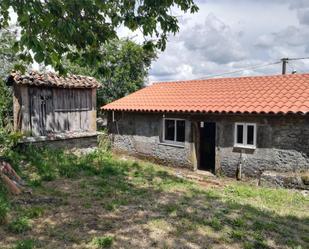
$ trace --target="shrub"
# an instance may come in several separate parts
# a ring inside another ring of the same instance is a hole
[[[8,87],[6,85],[5,81],[0,76],[0,127],[6,127],[12,124],[13,114],[13,103],[12,90]],[[0,46],[2,45],[4,44],[0,44]],[[2,73],[1,76],[3,76]]]
[[[18,132],[11,132],[9,129],[0,127],[0,155],[3,155],[9,152],[11,148],[15,146],[20,138],[22,137],[22,134]]]

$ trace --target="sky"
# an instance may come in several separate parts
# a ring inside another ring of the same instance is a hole
[[[192,14],[173,9],[173,13],[179,18],[180,32],[175,35],[170,35],[166,50],[159,53],[157,58],[152,64],[146,84],[161,81],[170,81],[216,77],[230,77],[281,74],[281,68],[280,59],[286,57],[290,58],[309,57],[309,0],[194,0],[199,7],[199,12]],[[309,72],[309,60],[297,60],[288,62],[287,73],[294,71],[298,73]],[[119,37],[129,37],[138,42],[144,41],[140,34],[133,33],[121,27],[118,31]],[[16,23],[16,15],[11,12],[11,17]],[[252,69],[251,66],[269,65]],[[37,62],[33,68],[38,68]]]
[[[157,60],[153,63],[149,73],[149,82],[195,79],[214,77],[218,74],[235,71],[257,65],[262,65],[277,62],[284,57],[294,58],[303,57],[309,57],[309,0],[195,0],[200,10],[194,14],[183,14],[175,12],[179,18],[180,32],[174,36],[170,34],[167,49],[159,54]],[[259,75],[281,74],[281,63],[254,69],[247,69],[237,73],[220,75],[220,77],[229,77]],[[309,60],[298,60],[288,62],[287,70],[288,74],[295,70],[299,73],[309,72]]]

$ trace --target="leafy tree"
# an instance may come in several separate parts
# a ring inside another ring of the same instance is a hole
[[[16,32],[7,30],[0,32],[0,156],[6,153],[12,147],[13,147],[20,136],[20,134],[12,133],[13,103],[12,90],[7,86],[5,82],[7,77],[14,67],[15,65],[19,64],[24,65],[19,60],[17,56],[13,50],[12,52],[12,46],[16,40]]]
[[[75,64],[65,61],[65,65],[70,73],[93,76],[100,80],[102,86],[98,91],[98,107],[129,94],[143,87],[145,81],[148,74],[148,71],[151,65],[152,60],[156,58],[156,52],[147,50],[141,45],[137,44],[134,42],[126,39],[122,40],[115,39],[102,46],[99,52],[103,55],[103,59],[101,62],[99,70],[95,68],[86,65],[80,66],[80,63]]]
[[[9,74],[11,72],[15,65],[22,64],[15,53],[12,49],[13,44],[16,42],[16,33],[13,31],[2,31],[0,34],[0,92],[0,128],[6,126],[11,123],[13,114],[13,106],[12,99],[13,101],[11,89],[6,86],[5,81]]]
[[[191,0],[69,0],[29,0],[25,1],[15,0],[0,0],[0,29],[6,28],[9,24],[10,18],[9,12],[10,8],[17,14],[17,23],[21,28],[21,39],[14,44],[14,49],[21,52],[20,57],[31,64],[32,57],[29,51],[34,52],[34,58],[37,62],[52,66],[61,73],[65,73],[62,61],[63,54],[67,54],[67,58],[72,61],[77,61],[84,60],[85,64],[95,66],[99,69],[100,62],[104,59],[103,55],[100,51],[101,46],[112,39],[117,38],[117,28],[122,25],[133,31],[140,30],[145,37],[144,47],[154,51],[154,47],[163,50],[165,49],[168,33],[177,33],[179,29],[177,17],[172,13],[173,8],[177,8],[184,12],[190,11],[192,14],[198,10],[197,5]]]

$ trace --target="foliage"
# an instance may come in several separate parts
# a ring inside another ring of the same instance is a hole
[[[107,237],[95,237],[92,242],[92,244],[93,244],[98,248],[108,248],[112,246],[113,240],[114,238],[110,236],[105,236]]]
[[[97,102],[98,107],[117,99],[125,96],[143,87],[151,64],[152,60],[156,58],[156,52],[144,49],[143,46],[127,39],[123,40],[115,39],[103,45],[100,50],[103,55],[104,55],[98,68],[88,66],[80,61],[76,63],[71,63],[67,60],[64,62],[69,72],[75,74],[92,76],[100,80],[102,87],[98,89]]]
[[[108,133],[109,132],[105,129],[106,130],[101,131],[100,135],[98,137],[98,146],[102,151],[107,152],[111,149],[111,143]]]
[[[16,32],[12,31],[2,31],[0,34],[0,66],[1,64],[0,71],[0,128],[6,127],[12,123],[13,111],[13,101],[12,92],[10,88],[6,86],[5,81],[11,71],[17,66],[23,64],[18,58],[16,54],[12,49],[13,44],[16,42]]]
[[[7,30],[1,30],[0,28],[0,63],[1,67],[0,68],[0,78],[1,80],[5,80],[10,72],[14,69],[18,69],[18,68],[20,64],[24,64],[19,58],[15,51],[12,48],[17,40],[17,33],[16,28],[12,27],[11,29]]]
[[[43,215],[44,213],[44,208],[39,206],[37,207],[32,207],[24,210],[24,216],[30,219],[37,218]]]
[[[29,219],[27,217],[23,216],[21,217],[19,217],[12,221],[8,226],[9,231],[15,233],[22,233],[28,230],[30,230],[31,226],[30,228]]]
[[[6,220],[7,214],[9,210],[9,205],[6,194],[6,190],[0,181],[0,224],[4,223]]]
[[[11,90],[5,84],[4,80],[0,79],[0,128],[6,127],[11,124],[12,124],[13,112],[13,99]]]
[[[178,32],[179,28],[177,17],[171,9],[177,8],[183,12],[189,11],[194,14],[199,8],[194,4],[193,0],[150,1],[146,0],[137,1],[119,0],[95,1],[89,0],[53,0],[45,1],[37,0],[29,1],[9,0],[1,0],[0,5],[0,29],[8,27],[10,18],[9,10],[11,7],[18,17],[17,20],[18,24],[21,28],[21,40],[14,44],[14,50],[22,52],[21,56],[25,61],[32,62],[32,57],[29,51],[33,51],[35,60],[46,65],[52,65],[58,72],[65,72],[61,60],[61,55],[67,53],[69,60],[82,59],[89,65],[97,65],[104,59],[104,55],[100,51],[100,47],[107,42],[117,37],[117,29],[122,25],[132,31],[140,30],[146,39],[144,46],[152,50],[154,46],[160,49],[164,50],[169,33],[174,33]],[[72,52],[71,47],[75,48],[79,53]]]
[[[0,155],[4,155],[8,153],[12,147],[13,148],[16,145],[18,141],[22,136],[22,134],[18,132],[13,132],[5,128],[1,128],[0,126]]]
[[[14,249],[33,249],[35,245],[35,244],[34,240],[30,239],[24,239],[26,240],[22,240],[18,241]]]

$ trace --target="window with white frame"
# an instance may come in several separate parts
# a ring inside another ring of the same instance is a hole
[[[256,132],[257,134],[256,128],[256,124],[254,123],[235,123],[234,145],[235,147],[254,148],[256,147]]]
[[[165,142],[180,143],[184,143],[185,141],[185,120],[179,119],[174,119],[167,118],[163,119],[163,141]]]

